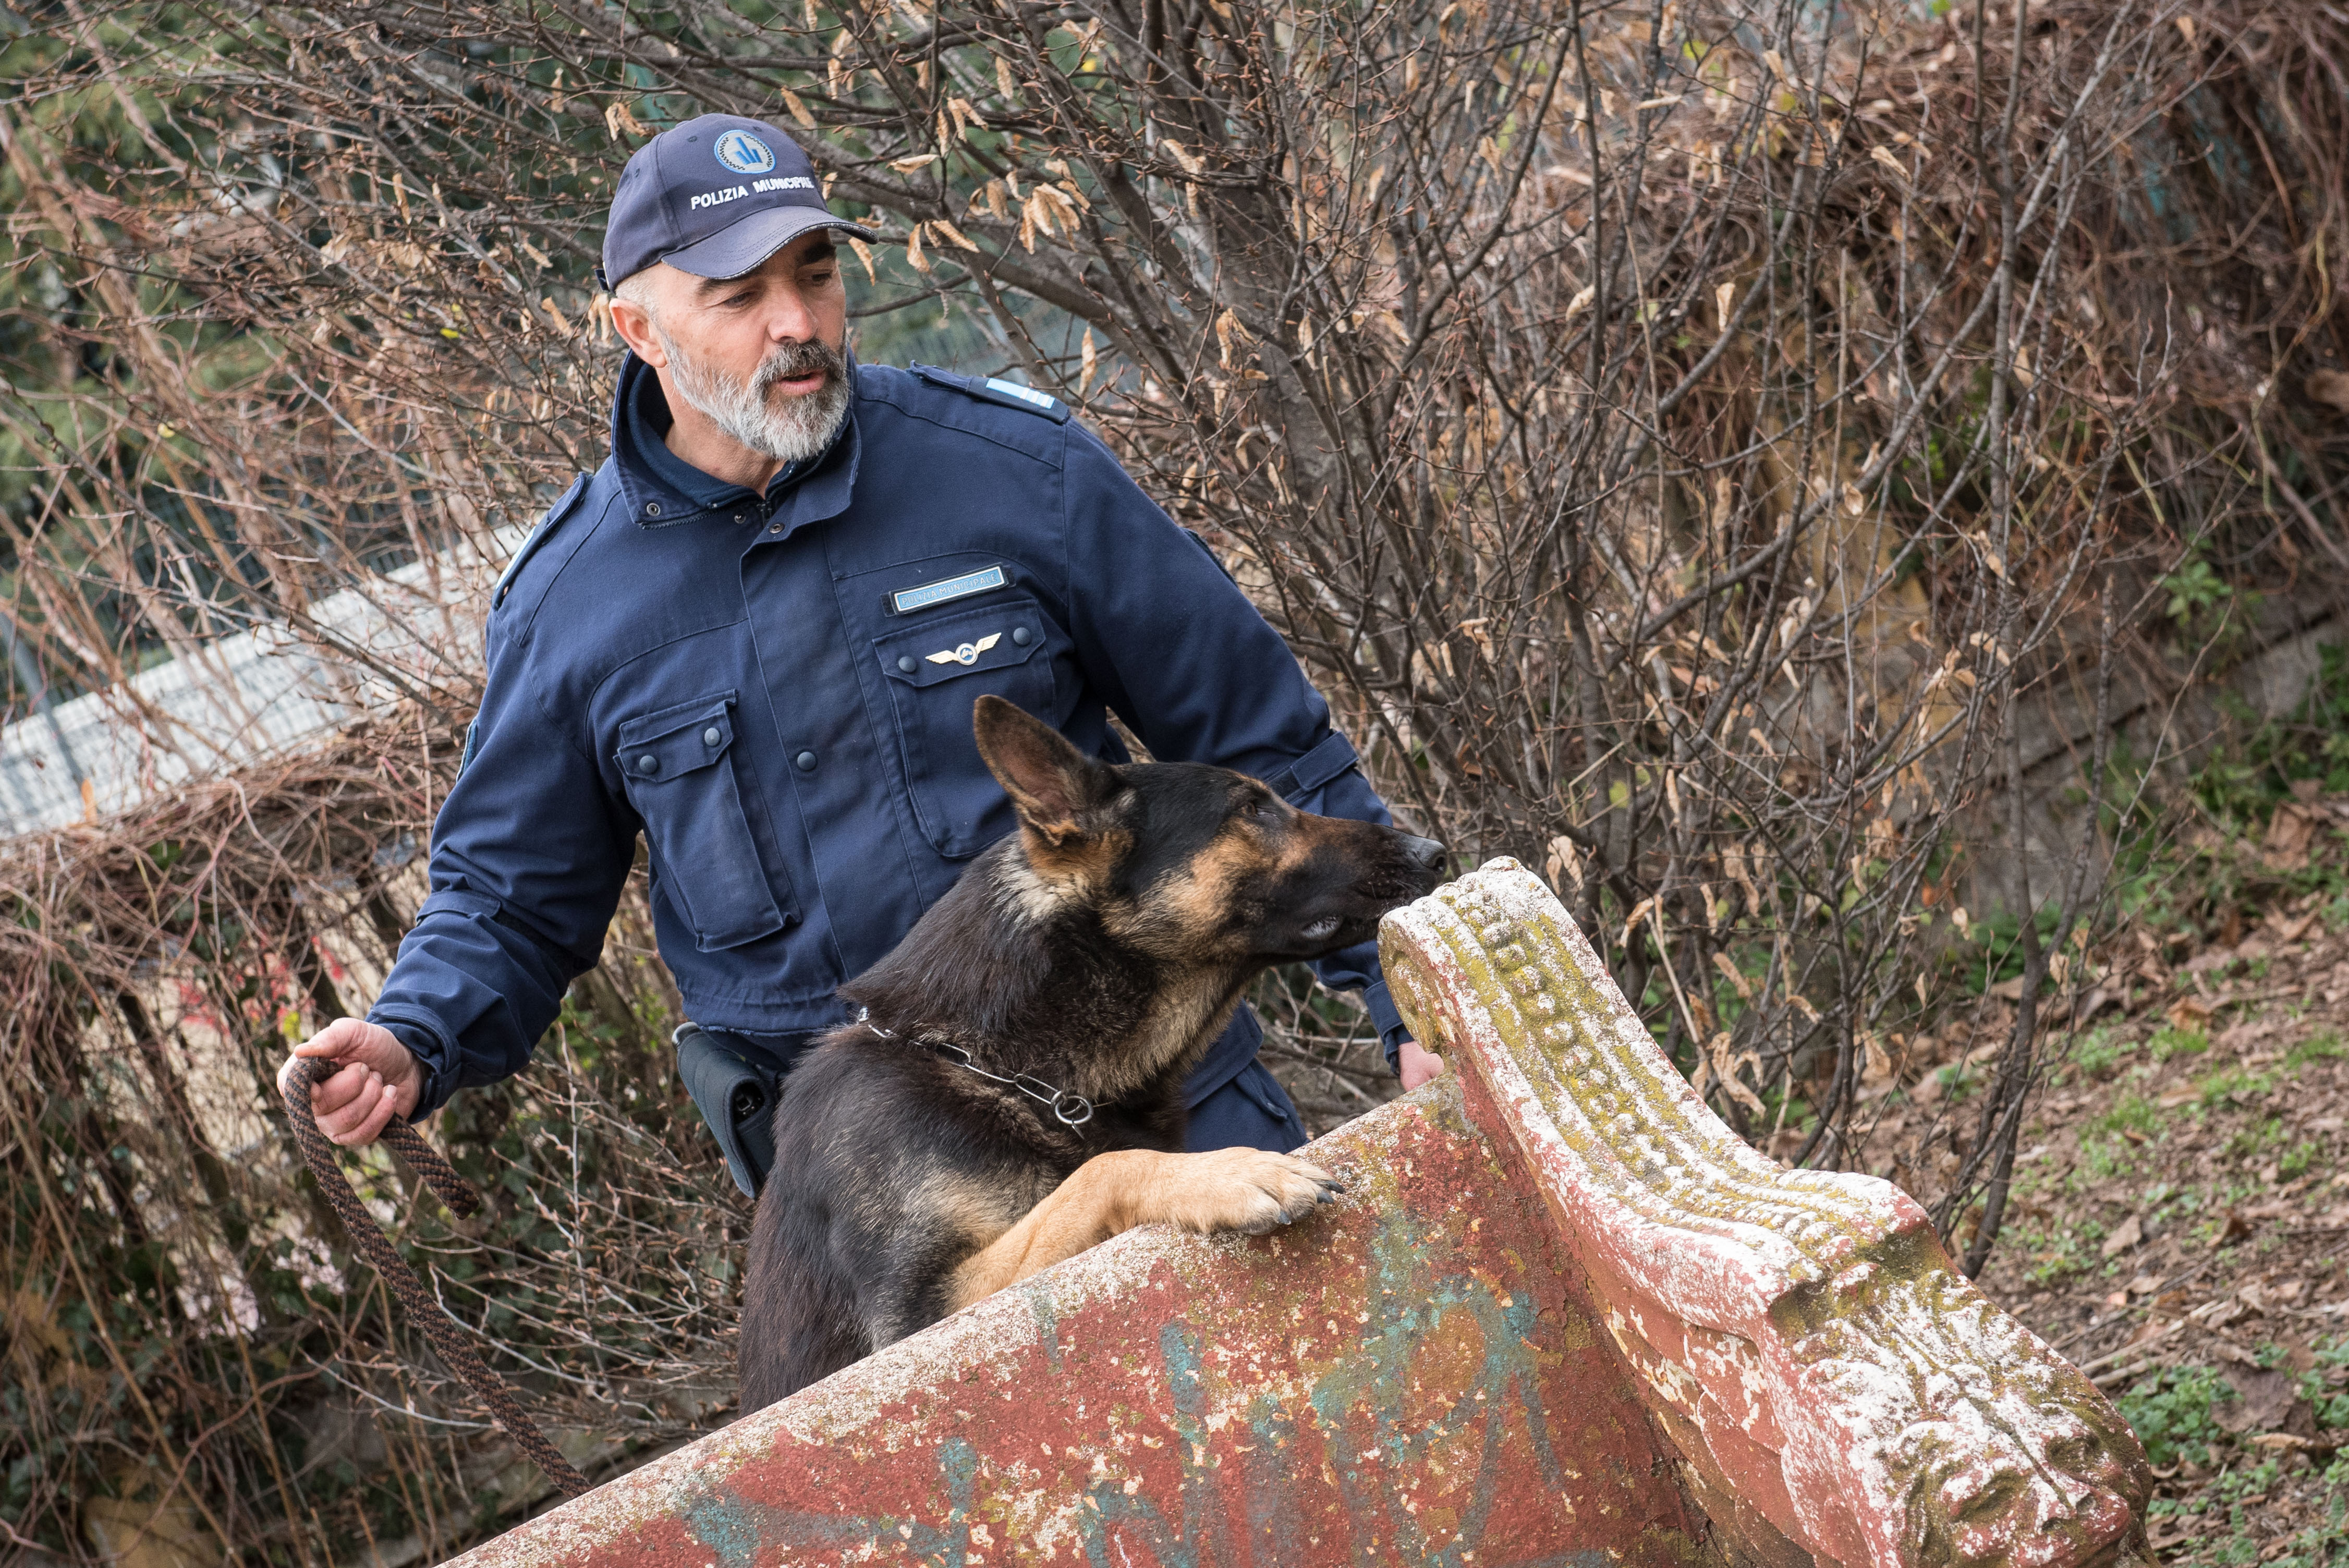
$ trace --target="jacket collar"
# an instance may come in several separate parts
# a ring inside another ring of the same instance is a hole
[[[764,495],[703,472],[669,452],[664,438],[673,419],[656,372],[631,352],[624,354],[611,419],[612,451],[621,495],[628,516],[641,527],[659,527],[717,516],[739,524],[771,518],[782,524],[785,536],[801,526],[840,514],[851,500],[859,453],[855,398],[852,397],[849,416],[830,449],[812,462],[785,468],[771,482]],[[848,358],[848,376],[853,389],[860,372],[852,354]]]

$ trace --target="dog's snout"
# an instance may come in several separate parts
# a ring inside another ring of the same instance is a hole
[[[1438,841],[1404,834],[1402,838],[1402,846],[1414,864],[1423,870],[1434,871],[1442,867],[1445,853],[1445,846]]]

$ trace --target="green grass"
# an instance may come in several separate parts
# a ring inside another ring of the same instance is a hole
[[[2159,1129],[2161,1118],[2160,1111],[2152,1100],[2139,1094],[2131,1093],[2124,1096],[2113,1107],[2089,1123],[2087,1130],[2093,1134],[2106,1136],[2123,1135],[2129,1131],[2135,1131],[2149,1137]]]
[[[2224,1532],[2198,1543],[2193,1552],[2166,1559],[2176,1564],[2251,1565],[2264,1563],[2268,1568],[2313,1568],[2341,1563],[2349,1545],[2349,1464],[2336,1462],[2322,1474],[2323,1518],[2279,1542],[2255,1536],[2247,1512],[2289,1478],[2278,1460],[2269,1458],[2258,1463],[2230,1468],[2190,1498],[2153,1500],[2147,1510],[2150,1520],[2224,1515],[2228,1524]]]
[[[2075,1191],[2085,1193],[2104,1183],[2131,1173],[2137,1168],[2138,1157],[2133,1145],[2118,1136],[2102,1137],[2084,1137],[2080,1142],[2080,1159],[2075,1173]]]
[[[2026,1227],[2013,1231],[2001,1243],[2018,1246],[2029,1260],[2023,1272],[2033,1286],[2048,1286],[2095,1270],[2101,1262],[2100,1245],[2106,1232],[2105,1227],[2092,1220],[2050,1232]]]
[[[2249,1160],[2274,1152],[2282,1143],[2283,1130],[2281,1118],[2270,1117],[2239,1129],[2230,1136],[2220,1149],[2222,1158]]]
[[[2224,1436],[2210,1411],[2213,1403],[2230,1392],[2214,1367],[2193,1366],[2161,1369],[2121,1394],[2114,1402],[2143,1442],[2152,1465],[2164,1469],[2185,1459],[2205,1466],[2213,1463],[2211,1446]]]
[[[2337,1031],[2323,1030],[2310,1035],[2290,1048],[2284,1059],[2284,1065],[2287,1070],[2296,1070],[2322,1061],[2337,1059],[2349,1054],[2349,1047],[2344,1045]]]
[[[1945,1065],[1936,1070],[1933,1075],[1946,1102],[1954,1105],[1967,1099],[1981,1085],[1983,1074],[1962,1062]]]
[[[2222,1069],[2206,1075],[2196,1083],[2198,1108],[2206,1111],[2226,1108],[2242,1108],[2271,1093],[2277,1084],[2274,1075],[2235,1066]]]
[[[2134,1054],[2140,1047],[2140,1042],[2131,1038],[2116,1038],[2116,1030],[2108,1026],[2093,1030],[2075,1047],[2074,1060],[2080,1073],[2086,1077],[2100,1078],[2106,1076],[2127,1057]]]
[[[2147,1043],[2154,1061],[2159,1063],[2166,1062],[2174,1056],[2201,1054],[2209,1049],[2209,1036],[2205,1031],[2185,1029],[2175,1026],[2167,1026],[2152,1034]]]
[[[2132,1172],[2139,1158],[2132,1147],[2129,1133],[2149,1142],[2160,1128],[2163,1116],[2158,1106],[2144,1095],[2133,1092],[2124,1094],[2109,1109],[2085,1125],[2079,1139],[2079,1159],[2074,1177],[2100,1184]]]

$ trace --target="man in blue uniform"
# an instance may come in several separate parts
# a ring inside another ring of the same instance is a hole
[[[697,1026],[679,1031],[680,1067],[746,1191],[764,1176],[763,1110],[774,1084],[813,1034],[845,1020],[834,988],[883,956],[1015,816],[972,741],[973,700],[992,691],[1050,721],[1085,752],[1123,761],[1112,711],[1161,759],[1217,763],[1258,776],[1302,810],[1384,822],[1388,815],[1286,647],[1197,539],[1171,523],[1058,400],[1011,382],[855,365],[845,350],[846,300],[832,231],[864,232],[826,211],[809,160],[785,134],[758,120],[708,115],[665,131],[633,156],[616,192],[603,259],[624,358],[606,464],[558,500],[496,587],[488,622],[488,682],[460,774],[435,822],[429,893],[367,1020],[339,1020],[295,1052],[345,1064],[313,1094],[321,1129],[347,1146],[523,1067],[571,981],[595,962],[641,831],[649,841],[657,943]],[[1189,1084],[1191,1147],[1294,1148],[1304,1137],[1292,1105],[1256,1058],[1261,1027],[1244,1008]],[[1436,1061],[1407,1040],[1367,943],[1319,964],[1326,983],[1360,988],[1408,1086],[1434,1075]]]

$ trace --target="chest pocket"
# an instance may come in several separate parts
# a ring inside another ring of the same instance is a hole
[[[779,900],[750,830],[730,755],[734,736],[730,711],[736,696],[730,691],[630,719],[618,726],[616,758],[630,799],[644,820],[658,884],[706,951],[732,948],[770,934],[787,924],[788,888]]]
[[[1050,721],[1056,693],[1044,619],[1034,601],[1014,597],[958,614],[920,618],[914,626],[875,639],[873,645],[894,701],[916,814],[926,837],[944,857],[969,857],[1013,829],[1017,820],[1007,797],[977,753],[971,714],[977,697],[992,693]]]

